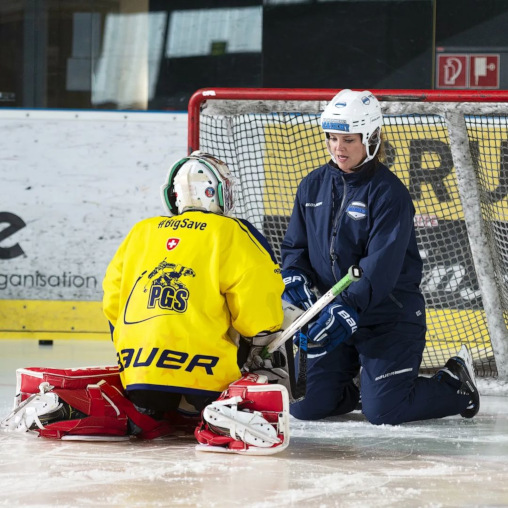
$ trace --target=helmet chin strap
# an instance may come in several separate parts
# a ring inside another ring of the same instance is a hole
[[[367,148],[367,154],[365,158],[366,159],[363,159],[361,163],[350,169],[354,170],[362,166],[367,162],[368,162],[374,158],[378,151],[380,146],[380,141],[377,145],[375,150],[373,154],[371,155],[368,154],[369,148],[369,146],[365,147]],[[334,155],[332,153],[329,147],[329,139],[327,136],[326,141],[327,149],[330,155],[333,162],[338,166],[339,166]]]
[[[375,154],[373,156],[369,158],[368,154],[365,159],[359,164],[351,169],[353,170],[358,168],[362,166],[364,164],[369,161],[373,158]],[[333,162],[338,166],[340,166],[339,165],[335,157],[332,153],[328,147],[328,151],[330,155]]]

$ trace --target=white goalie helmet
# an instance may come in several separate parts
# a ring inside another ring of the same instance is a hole
[[[364,163],[374,158],[378,151],[381,143],[381,137],[380,137],[383,120],[381,109],[379,102],[373,94],[369,91],[353,91],[349,89],[344,89],[335,96],[325,108],[321,116],[321,126],[325,133],[346,134],[362,134],[362,142],[365,146],[367,151],[367,156],[363,163]]]
[[[161,196],[164,208],[171,217],[192,209],[212,212],[217,214],[228,215],[232,212],[234,205],[233,195],[234,179],[229,169],[225,163],[210,154],[198,151],[194,151],[191,155],[180,160],[173,164],[169,171],[165,182],[161,187]]]

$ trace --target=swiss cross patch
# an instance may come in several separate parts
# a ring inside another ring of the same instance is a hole
[[[179,245],[180,239],[178,238],[169,238],[166,245],[167,249],[168,250],[170,251],[177,247],[178,243]]]

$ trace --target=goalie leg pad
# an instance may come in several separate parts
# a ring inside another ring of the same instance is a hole
[[[246,444],[265,448],[280,444],[282,440],[278,437],[275,429],[263,416],[261,412],[255,411],[251,412],[247,411],[238,410],[238,403],[243,401],[240,397],[233,398],[215,402],[206,407],[203,414],[204,420],[208,423],[210,427],[219,433],[228,434],[235,440],[242,441]]]
[[[8,431],[35,432],[44,437],[62,439],[109,439],[123,435],[128,440],[128,423],[130,418],[142,431],[137,437],[144,439],[151,439],[171,435],[174,430],[170,422],[166,420],[156,420],[141,412],[125,397],[116,366],[100,368],[64,369],[47,369],[39,368],[17,369],[17,391],[14,410],[0,423],[0,427]]]
[[[89,385],[84,389],[67,390],[53,387],[47,383],[40,383],[40,394],[33,394],[18,406],[1,422],[1,426],[7,430],[19,432],[34,432],[43,437],[60,439],[64,439],[68,436],[98,436],[126,436],[128,419],[126,414],[122,411],[106,397],[104,397],[100,385]]]
[[[83,389],[92,384],[96,384],[102,380],[122,390],[122,386],[119,372],[117,366],[107,366],[103,367],[92,367],[60,369],[50,368],[31,367],[27,368],[20,368],[16,370],[16,378],[17,382],[15,406],[32,394],[38,393],[40,384],[46,382],[55,388],[72,389]]]
[[[289,444],[289,398],[287,390],[284,386],[268,384],[266,377],[251,373],[246,375],[234,383],[214,402],[204,409],[202,422],[195,432],[195,436],[199,443],[196,450],[232,453],[260,455],[266,455],[282,452]]]

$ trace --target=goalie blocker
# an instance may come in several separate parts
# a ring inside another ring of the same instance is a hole
[[[125,396],[116,366],[69,369],[26,368],[17,370],[17,389],[13,411],[0,423],[0,427],[6,431],[35,433],[42,437],[66,440],[127,440],[131,436],[142,439],[194,434],[200,444],[198,450],[263,455],[277,453],[289,445],[289,397],[285,386],[269,384],[266,376],[250,373],[233,383],[220,397],[217,401],[206,407],[201,418],[197,415],[190,416],[178,411],[169,411],[159,420],[139,411]]]

